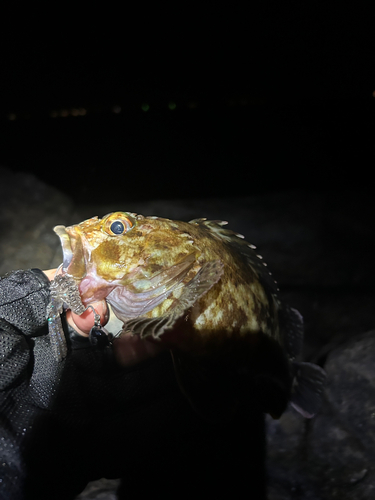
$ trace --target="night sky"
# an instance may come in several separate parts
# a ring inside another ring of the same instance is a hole
[[[59,188],[81,202],[94,197],[127,199],[235,196],[290,189],[320,190],[335,189],[367,189],[369,184],[367,169],[374,164],[374,49],[371,12],[355,11],[343,4],[338,11],[328,4],[322,9],[313,2],[286,2],[252,7],[222,8],[196,10],[191,6],[145,14],[120,16],[119,12],[96,12],[96,20],[72,12],[64,19],[54,16],[40,30],[34,22],[38,15],[35,11],[26,29],[11,20],[1,50],[0,130],[1,134],[0,165],[17,170],[32,172],[44,181]]]

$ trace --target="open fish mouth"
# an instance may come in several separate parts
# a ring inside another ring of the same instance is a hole
[[[86,274],[85,254],[81,236],[77,232],[73,226],[67,228],[63,225],[54,226],[54,232],[59,236],[62,248],[63,256],[63,261],[62,268],[63,272],[77,279],[82,279]]]

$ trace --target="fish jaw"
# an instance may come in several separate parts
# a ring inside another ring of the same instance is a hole
[[[55,233],[59,236],[61,243],[63,254],[63,265],[62,269],[63,273],[73,277],[74,279],[79,280],[86,276],[87,272],[84,245],[82,244],[82,240],[75,228],[77,226],[66,227],[61,225],[54,228]]]
[[[54,232],[59,236],[62,248],[63,254],[63,263],[62,268],[64,273],[66,273],[69,266],[73,257],[73,254],[69,235],[66,230],[66,227],[62,225],[58,225],[53,228]]]
[[[67,227],[61,225],[54,228],[55,233],[59,236],[61,242],[63,254],[63,260],[62,273],[72,277],[77,281],[82,304],[87,305],[92,302],[101,300],[106,298],[116,285],[115,285],[100,277],[96,271],[96,266],[91,257],[92,251],[95,247],[95,242],[88,241],[82,229],[83,224],[86,228],[89,224],[95,224],[98,220],[97,216],[80,224]]]

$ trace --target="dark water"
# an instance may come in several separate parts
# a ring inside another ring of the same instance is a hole
[[[319,191],[342,189],[367,190],[369,180],[366,171],[374,165],[373,133],[374,129],[374,101],[333,100],[314,102],[302,101],[289,104],[271,103],[223,103],[219,106],[199,105],[192,107],[177,104],[175,109],[169,109],[167,105],[151,106],[146,112],[139,107],[121,107],[121,112],[115,114],[111,107],[89,108],[84,116],[50,117],[50,110],[11,117],[3,115],[0,126],[1,137],[0,164],[15,170],[32,172],[44,181],[59,188],[77,200],[135,200],[151,198],[180,198],[247,195],[290,189],[299,189]]]

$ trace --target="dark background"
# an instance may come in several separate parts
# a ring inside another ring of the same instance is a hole
[[[208,7],[196,9],[190,4],[183,4],[180,9],[159,6],[154,13],[141,4],[135,14],[125,5],[126,13],[109,9],[81,14],[66,7],[63,12],[32,11],[25,27],[15,15],[9,17],[1,50],[0,137],[0,164],[18,171],[28,171],[82,202],[118,200],[127,208],[127,201],[155,198],[194,198],[245,195],[292,189],[320,191],[333,190],[368,190],[374,159],[374,49],[371,11],[342,4],[338,10],[332,5],[320,6],[312,2],[268,3],[257,6]],[[40,14],[47,16],[40,28]]]
[[[52,268],[61,262],[57,238],[50,229],[57,223],[69,224],[118,209],[188,220],[200,216],[229,219],[231,227],[256,244],[280,285],[282,298],[302,313],[306,325],[303,359],[324,364],[330,382],[319,417],[309,422],[288,411],[281,421],[267,422],[270,498],[372,498],[375,485],[373,363],[373,332],[363,340],[374,324],[374,242],[373,219],[374,111],[375,99],[373,13],[360,5],[307,2],[287,1],[224,7],[180,4],[178,8],[158,3],[152,13],[147,5],[121,4],[122,10],[101,5],[95,12],[91,4],[80,14],[75,7],[59,4],[55,12],[32,4],[30,15],[17,4],[15,16],[2,16],[4,41],[0,45],[0,164],[9,168],[0,172],[0,236],[1,272],[28,267]],[[72,197],[79,206],[29,176],[13,174],[13,170],[30,172]],[[341,349],[343,343],[350,340],[350,347]],[[28,21],[21,26],[20,14]]]

